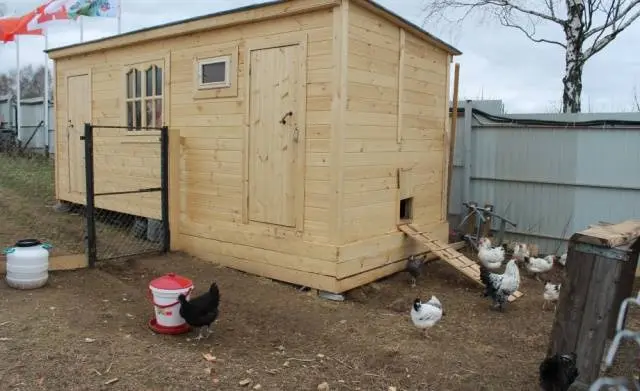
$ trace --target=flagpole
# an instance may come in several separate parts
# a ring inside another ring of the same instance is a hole
[[[16,77],[17,81],[16,86],[17,95],[16,99],[17,107],[17,116],[16,120],[17,124],[17,137],[19,141],[22,141],[21,126],[21,97],[20,74],[21,76],[20,69],[20,54],[19,39],[19,35],[15,35],[16,51],[16,62],[17,70]]]
[[[45,149],[45,156],[48,152],[49,132],[49,79],[48,70],[49,72],[48,63],[49,58],[46,52],[48,48],[48,32],[45,28],[44,32],[45,46],[44,60],[45,58],[44,79],[44,137],[43,135],[44,142],[43,146]]]
[[[121,34],[121,25],[122,7],[122,3],[118,4],[117,24],[117,30],[118,34]]]

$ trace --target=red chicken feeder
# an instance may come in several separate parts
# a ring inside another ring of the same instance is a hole
[[[169,273],[151,281],[149,285],[149,297],[154,306],[155,316],[149,322],[149,326],[153,331],[163,334],[180,334],[188,332],[190,328],[180,314],[180,303],[178,299],[179,294],[184,294],[189,300],[191,291],[193,290],[193,284],[191,280],[185,277],[173,273]]]

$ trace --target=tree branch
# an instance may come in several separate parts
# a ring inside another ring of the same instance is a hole
[[[459,21],[463,20],[472,10],[479,8],[494,6],[500,9],[515,10],[527,15],[534,16],[557,24],[564,25],[564,21],[556,16],[552,6],[550,7],[550,14],[547,14],[523,7],[515,3],[515,0],[485,0],[471,1],[449,0],[436,0],[431,2],[431,5],[424,8],[424,10],[430,9],[425,19],[429,19],[437,14],[441,14],[444,9],[451,8],[468,8],[468,9],[464,16],[459,19]],[[552,4],[554,0],[544,0]]]
[[[562,25],[564,24],[564,21],[552,15],[543,14],[543,13],[522,7],[516,4],[510,0],[483,0],[488,4],[494,5],[508,9],[513,9],[525,14],[531,15],[552,22]]]
[[[640,5],[640,0],[634,0],[629,3],[621,12],[619,7],[622,5],[622,1],[618,0],[613,0],[611,7],[607,13],[605,22],[601,25],[590,30],[585,33],[585,39],[590,37],[596,34],[600,33],[608,28],[613,26],[616,31],[615,24],[623,19],[636,7]],[[633,22],[638,17],[637,13],[631,17]],[[611,11],[615,8],[615,12]]]
[[[545,0],[545,4],[550,13],[550,16],[554,18],[556,17],[555,6],[554,0]]]
[[[639,10],[622,24],[614,28],[612,32],[601,38],[594,41],[591,47],[585,51],[583,57],[583,61],[585,61],[603,49],[616,38],[617,35],[628,27],[636,20],[640,17],[640,10]],[[640,4],[640,1],[637,2]]]
[[[530,33],[520,26],[513,23],[509,20],[507,16],[500,15],[498,17],[499,21],[503,26],[512,28],[516,29],[520,31],[530,40],[537,43],[545,43],[554,44],[566,49],[566,45],[557,41],[541,38],[535,38],[535,26],[534,28],[534,32]]]

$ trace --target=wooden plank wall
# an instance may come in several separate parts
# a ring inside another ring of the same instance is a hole
[[[94,125],[122,125],[124,97],[124,65],[113,65],[112,59],[121,62],[132,57],[112,54],[108,57],[101,53],[85,57],[59,60],[56,65],[57,74],[56,83],[56,120],[60,126],[57,144],[56,165],[65,169],[58,169],[58,198],[85,205],[86,200],[85,191],[69,193],[69,159],[67,144],[67,132],[64,126],[67,122],[66,73],[90,69],[92,104],[92,121]],[[129,133],[123,130],[103,129],[95,129],[94,134],[94,180],[96,193],[106,192],[127,191],[160,186],[160,153],[159,132],[153,132],[154,136],[140,135],[142,132]],[[96,197],[96,207],[140,216],[160,219],[160,192]],[[71,170],[78,166],[72,165]],[[83,171],[79,175],[86,175]]]
[[[332,55],[331,48],[332,31],[331,10],[326,10],[268,22],[244,25],[201,36],[199,46],[174,51],[172,55],[172,126],[181,129],[183,166],[181,176],[182,213],[181,220],[181,231],[186,234],[220,240],[219,231],[273,232],[263,225],[255,223],[242,224],[242,176],[246,80],[244,39],[280,35],[292,32],[304,31],[308,34],[307,81],[307,117],[304,226],[303,239],[313,242],[327,243],[328,239],[327,199],[329,191],[328,144],[331,97],[330,92]],[[193,70],[192,57],[194,51],[201,50],[204,44],[224,44],[231,42],[237,43],[239,48],[238,79],[238,97],[193,101]]]
[[[348,38],[348,100],[344,131],[344,213],[343,242],[347,243],[395,232],[398,219],[397,168],[410,168],[414,197],[414,223],[427,226],[442,221],[443,154],[445,121],[446,87],[448,75],[448,54],[415,37],[389,22],[351,2],[349,13]],[[400,49],[403,45],[404,53]]]
[[[182,197],[181,228],[183,232],[203,237],[212,237],[221,229],[229,231],[244,229],[255,232],[273,232],[263,227],[256,228],[238,227],[241,217],[242,157],[245,83],[244,74],[244,40],[302,31],[308,34],[308,62],[305,207],[304,240],[322,243],[328,242],[329,223],[328,219],[329,169],[328,154],[331,118],[332,25],[332,9],[200,33],[75,57],[59,59],[56,64],[59,76],[72,69],[90,68],[92,72],[93,122],[99,125],[120,125],[124,120],[124,64],[149,61],[169,57],[171,72],[164,75],[170,78],[170,107],[165,108],[165,117],[170,119],[171,128],[180,130],[182,149],[181,193]],[[101,163],[95,177],[102,178],[99,191],[129,190],[130,184],[159,185],[159,144],[130,144],[131,135],[120,135],[116,132],[100,131],[95,154],[96,164]],[[234,43],[238,48],[237,96],[194,100],[193,73],[193,54]],[[99,207],[157,218],[160,210],[159,196],[148,194],[140,204],[140,195],[112,196],[97,201]],[[58,102],[65,102],[66,84],[60,76],[57,81]],[[57,124],[67,123],[65,105],[57,105]],[[61,191],[59,198],[84,204],[84,196],[73,196]],[[66,154],[60,153],[58,165],[66,165]],[[61,137],[58,151],[65,151],[65,141]],[[61,177],[61,183],[69,180]],[[217,227],[210,226],[215,220]]]

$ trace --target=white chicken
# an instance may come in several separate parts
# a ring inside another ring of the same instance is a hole
[[[544,300],[542,308],[544,310],[549,303],[553,303],[554,307],[554,312],[556,308],[556,302],[558,301],[560,292],[561,284],[554,284],[548,281],[545,281],[544,291],[543,292],[543,296]]]
[[[515,259],[512,259],[507,263],[504,274],[499,274],[491,273],[487,268],[482,265],[480,267],[480,278],[485,287],[483,296],[485,297],[490,296],[493,302],[493,307],[503,311],[504,304],[507,302],[509,296],[516,292],[518,290],[520,283],[520,274]]]
[[[502,247],[491,247],[491,242],[489,238],[483,237],[478,242],[478,257],[483,265],[489,269],[494,270],[501,266],[505,256],[505,249]]]
[[[410,313],[411,319],[413,323],[417,328],[422,329],[425,337],[427,336],[427,330],[435,325],[442,317],[444,314],[441,303],[436,296],[432,296],[425,304],[421,302],[420,298],[415,299]]]
[[[513,258],[519,261],[524,261],[524,258],[530,256],[530,252],[527,244],[525,243],[515,243],[514,246],[513,254]]]
[[[564,267],[566,266],[567,254],[568,253],[564,253],[559,257],[558,262],[559,263]]]
[[[543,273],[548,271],[552,268],[554,263],[555,255],[548,255],[543,258],[531,257],[524,257],[526,268],[530,274],[534,274],[536,280],[540,281],[538,273]]]

